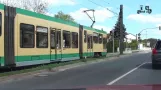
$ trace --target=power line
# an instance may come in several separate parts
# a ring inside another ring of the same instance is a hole
[[[88,7],[82,4],[80,2],[79,5],[84,7],[86,8]],[[75,1],[71,0],[70,1],[75,3]]]
[[[101,7],[105,8],[105,7],[92,1],[91,0],[87,0],[94,4]],[[119,15],[117,13],[107,8],[106,7],[107,10],[117,15]]]
[[[104,0],[101,0],[104,2],[108,4],[110,4],[110,3]],[[119,9],[117,6],[116,9]]]
[[[101,0],[104,2],[108,4],[110,4],[110,3],[104,0]]]

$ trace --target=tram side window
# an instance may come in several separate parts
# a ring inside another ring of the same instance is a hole
[[[37,34],[36,32],[37,36],[36,42],[37,44],[36,43],[37,47],[38,48],[48,48],[48,28],[45,27],[37,26]]]
[[[34,44],[35,41],[33,40],[35,40],[34,35],[34,25],[26,24],[21,23],[20,26],[20,47],[23,48],[34,48],[35,45]]]
[[[105,38],[103,38],[103,49],[106,49],[107,48],[106,44],[107,46],[107,39]]]
[[[87,31],[84,31],[84,41],[86,44],[87,40]]]
[[[2,15],[0,11],[0,37],[2,33]]]
[[[99,44],[102,44],[102,38],[103,40],[102,36],[103,38],[102,34],[99,34]]]
[[[70,48],[71,46],[71,33],[69,31],[65,31],[64,29],[63,34],[63,43],[64,43],[63,47],[66,48]]]
[[[99,43],[99,37],[98,33],[93,33],[93,37],[94,43]]]
[[[78,33],[74,32],[72,32],[72,48],[78,48]]]

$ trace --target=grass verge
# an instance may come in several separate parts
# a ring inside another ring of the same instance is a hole
[[[68,65],[77,63],[82,62],[86,63],[87,62],[94,61],[95,60],[109,58],[107,57],[101,57],[97,58],[91,58],[76,60],[67,62],[55,63],[44,65],[39,65],[39,66],[27,69],[20,70],[7,72],[1,73],[0,72],[0,77],[13,75],[18,74],[26,73],[40,70],[48,69],[49,70],[56,67]]]

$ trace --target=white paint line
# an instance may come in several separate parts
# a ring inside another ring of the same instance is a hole
[[[145,64],[149,63],[151,62],[147,62],[143,63],[135,68],[131,70],[126,73],[115,79],[106,85],[111,85],[123,78],[129,74],[136,70],[140,67]]]

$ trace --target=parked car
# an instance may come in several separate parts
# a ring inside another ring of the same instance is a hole
[[[157,41],[157,42],[152,50],[152,67],[153,69],[160,65],[161,65],[161,40]]]

